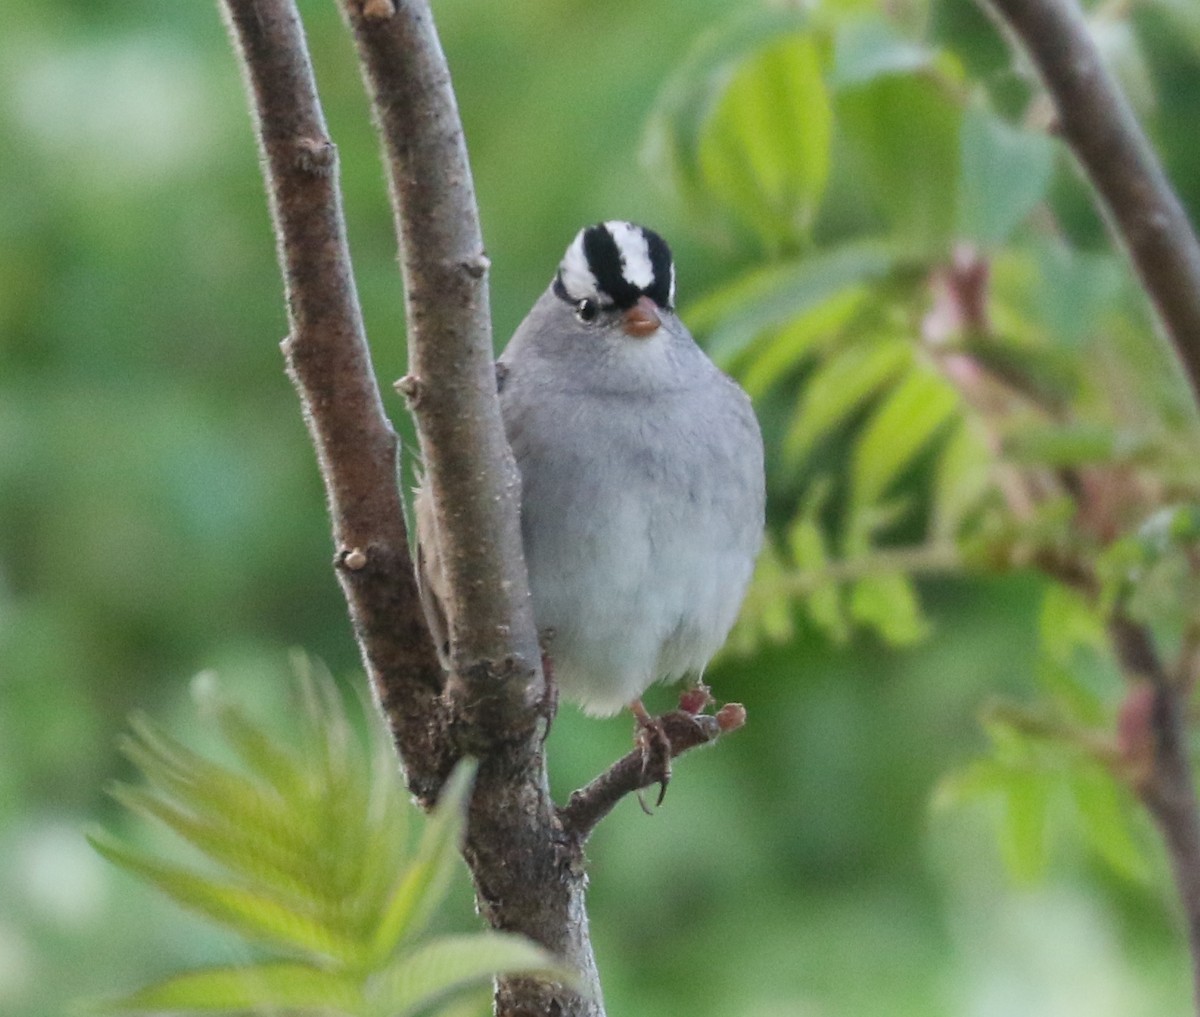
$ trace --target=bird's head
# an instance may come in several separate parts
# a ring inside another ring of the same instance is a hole
[[[643,339],[653,336],[663,324],[663,315],[673,313],[675,297],[675,270],[669,246],[655,231],[624,221],[612,220],[586,227],[577,234],[562,259],[552,285],[553,295],[570,306],[576,318],[583,324],[609,330],[617,328],[630,338]]]

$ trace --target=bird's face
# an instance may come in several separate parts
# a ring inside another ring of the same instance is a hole
[[[673,314],[675,290],[675,271],[669,247],[656,232],[624,221],[607,221],[581,230],[566,251],[552,285],[553,295],[569,307],[578,322],[594,331],[618,338],[622,335],[631,341],[652,338],[664,324],[664,315]]]
[[[675,271],[669,246],[655,231],[623,221],[606,221],[580,230],[568,248],[550,285],[519,328],[502,359],[510,364],[525,358],[529,369],[549,372],[557,389],[593,393],[652,393],[675,389],[687,382],[688,366],[701,354],[674,311]]]

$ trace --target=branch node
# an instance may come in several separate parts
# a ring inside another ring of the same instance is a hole
[[[361,548],[355,547],[353,548],[341,548],[335,560],[335,564],[350,571],[360,571],[368,564],[368,555]]]
[[[369,20],[387,20],[394,16],[397,10],[392,0],[364,0],[361,8],[363,17]]]
[[[313,137],[301,137],[296,142],[296,167],[301,171],[317,177],[327,177],[332,175],[336,166],[337,158],[336,145],[327,138]]]
[[[411,374],[407,374],[394,383],[395,390],[404,397],[410,409],[414,409],[419,405],[423,392],[423,384],[419,378]]]
[[[472,279],[480,279],[484,277],[490,269],[491,265],[490,259],[481,251],[479,254],[471,258],[465,259],[458,262],[458,266],[468,274]]]

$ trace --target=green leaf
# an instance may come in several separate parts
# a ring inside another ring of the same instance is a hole
[[[745,365],[739,372],[742,385],[752,399],[757,399],[798,370],[812,353],[835,342],[872,303],[870,291],[865,287],[855,286],[837,294],[794,318],[774,334],[765,336],[756,344],[745,358]]]
[[[766,10],[755,7],[741,11],[704,33],[656,99],[649,115],[641,151],[641,159],[651,178],[673,186],[685,209],[706,209],[699,159],[701,139],[714,106],[734,71],[750,55],[784,34],[794,33],[806,26],[808,19],[802,12]]]
[[[334,971],[289,962],[269,962],[260,964],[193,971],[174,976],[124,997],[101,1004],[101,1011],[119,1013],[187,1013],[268,1012],[283,1008],[327,1014],[361,1014],[363,1006],[361,990],[354,980]]]
[[[812,38],[796,33],[773,42],[738,66],[713,108],[699,139],[698,157],[703,185],[710,195],[773,252],[794,245],[807,234],[821,199],[829,171],[832,112],[822,78],[818,49]]]
[[[1104,654],[1107,648],[1107,635],[1103,619],[1081,594],[1061,584],[1051,584],[1046,587],[1043,597],[1039,621],[1040,649],[1050,659],[1069,666],[1081,648]]]
[[[900,339],[885,338],[874,342],[863,342],[843,347],[823,362],[804,385],[802,400],[790,424],[783,442],[784,462],[791,466],[798,466],[820,440],[842,424],[879,390],[912,363],[912,344]]]
[[[146,789],[118,785],[109,790],[113,797],[127,809],[162,823],[209,858],[241,876],[262,886],[278,897],[313,901],[313,874],[305,852],[292,845],[283,844],[273,838],[260,836],[257,828],[242,824],[231,824],[224,816],[196,815],[181,808],[171,800]]]
[[[958,395],[945,379],[925,368],[916,368],[892,389],[872,416],[856,446],[852,466],[852,488],[854,502],[861,507],[876,502],[954,415],[958,409]]]
[[[830,77],[831,88],[840,89],[863,85],[885,76],[910,73],[929,68],[933,62],[932,52],[923,45],[904,38],[891,22],[879,17],[855,18],[838,25],[835,37],[833,65]]]
[[[850,596],[850,612],[852,617],[862,625],[872,628],[891,646],[910,646],[924,639],[929,634],[929,626],[922,613],[919,599],[912,581],[903,573],[893,572],[866,576],[854,583]]]
[[[441,937],[426,944],[400,959],[379,975],[371,989],[372,1013],[385,1017],[405,1017],[430,1006],[447,995],[491,978],[495,975],[521,973],[538,974],[573,987],[578,985],[578,977],[550,953],[526,938],[502,932],[489,931],[468,935]]]
[[[930,537],[935,542],[958,537],[966,519],[982,502],[992,487],[993,456],[977,421],[965,417],[953,425],[940,455],[934,485]]]
[[[358,951],[355,944],[320,920],[286,905],[259,890],[200,875],[131,850],[105,834],[94,834],[89,837],[90,844],[106,859],[143,879],[180,904],[212,919],[251,939],[262,941],[284,949],[297,950],[318,958],[356,959]]]
[[[960,128],[962,113],[956,102],[937,81],[927,76],[892,75],[874,79],[864,86],[842,91],[835,102],[836,120],[861,165],[863,181],[874,203],[887,219],[896,237],[913,253],[922,257],[940,257],[950,245],[956,222],[960,168]]]
[[[1142,883],[1149,883],[1150,870],[1145,849],[1139,845],[1139,838],[1136,834],[1138,813],[1128,791],[1117,784],[1109,773],[1095,766],[1079,766],[1069,773],[1069,785],[1082,822],[1082,829],[1091,847],[1108,865],[1125,878]]]
[[[1047,860],[1047,823],[1050,795],[1049,779],[1046,774],[1032,770],[1012,770],[1007,774],[1002,786],[1005,807],[1001,832],[1001,851],[1007,867],[1015,879],[1024,883],[1033,883],[1044,871]]]
[[[1048,137],[1014,127],[984,109],[975,106],[968,109],[963,120],[961,135],[962,170],[959,197],[959,234],[988,249],[1004,244],[1034,208],[1045,199],[1053,174],[1055,154],[1054,144]]]
[[[705,345],[712,357],[720,364],[727,365],[764,333],[782,328],[850,289],[876,282],[893,269],[894,259],[887,245],[878,241],[870,240],[844,245],[802,260],[773,265],[748,272],[689,307],[684,316],[694,331],[707,337]]]
[[[792,523],[787,533],[789,550],[798,571],[820,573],[829,565],[829,558],[824,535],[817,518],[822,498],[816,493],[810,494],[809,503],[804,513]],[[850,637],[850,627],[843,601],[843,592],[840,584],[833,581],[822,581],[814,585],[805,597],[805,607],[814,623],[835,643],[844,644]]]
[[[440,801],[425,826],[415,858],[398,880],[383,909],[372,947],[372,958],[388,957],[400,942],[418,934],[445,898],[451,876],[460,864],[458,855],[467,805],[477,767],[476,761],[465,759],[458,764],[443,788]]]
[[[252,779],[204,758],[165,733],[144,716],[135,716],[131,722],[135,736],[121,740],[122,752],[140,769],[147,780],[166,797],[198,815],[223,816],[231,825],[255,830],[257,836],[270,841],[276,849],[285,850],[296,841],[300,833],[298,817],[277,794],[259,785]]]
[[[1094,421],[1076,421],[1062,424],[1026,424],[1006,436],[1003,451],[1007,458],[1017,463],[1064,467],[1103,463],[1110,463],[1116,459],[1122,442],[1120,435],[1109,425]]]

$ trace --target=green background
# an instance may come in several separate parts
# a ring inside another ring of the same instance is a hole
[[[277,346],[286,329],[274,252],[238,70],[213,4],[7,0],[0,42],[0,748],[0,1013],[21,1017],[62,1014],[73,999],[129,989],[157,973],[244,956],[244,951],[101,862],[82,840],[87,823],[124,824],[104,786],[130,774],[115,747],[130,710],[147,710],[184,737],[196,722],[188,685],[200,670],[287,729],[289,647],[303,646],[353,687],[363,681],[336,582],[319,478]],[[976,712],[989,694],[1031,688],[1040,584],[1020,579],[931,582],[923,588],[934,633],[918,649],[900,652],[868,639],[840,649],[805,627],[793,644],[718,662],[708,675],[719,697],[747,705],[746,731],[681,761],[665,805],[650,819],[627,800],[591,842],[591,927],[613,1015],[1073,1015],[1137,1017],[1187,1011],[1188,967],[1161,862],[1151,884],[1122,882],[1065,833],[1053,839],[1047,878],[1021,886],[1006,876],[987,809],[935,810],[930,804],[938,779],[982,750]],[[578,226],[614,216],[648,222],[670,238],[676,253],[682,309],[741,264],[737,253],[712,248],[639,166],[638,149],[654,97],[704,29],[728,11],[720,0],[445,2],[435,5],[470,146],[492,274],[496,336],[508,336],[547,281]],[[390,382],[405,372],[402,296],[377,147],[347,36],[330,1],[301,4],[342,169],[351,242],[375,362],[393,420],[408,433]],[[1193,116],[1200,82],[1195,60],[1152,20],[1142,27],[1160,94],[1155,136],[1193,208],[1200,188]],[[589,720],[564,708],[551,737],[552,780],[560,798],[629,747],[629,719]],[[447,926],[472,924],[465,875]]]

